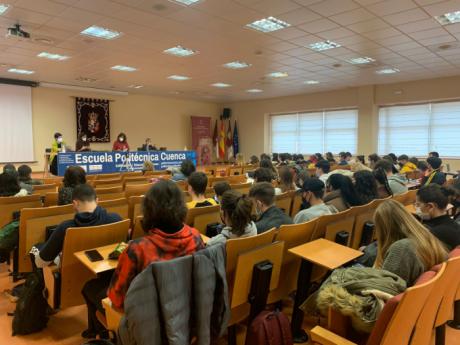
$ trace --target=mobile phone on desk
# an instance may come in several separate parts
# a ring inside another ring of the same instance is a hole
[[[85,251],[85,254],[90,261],[93,262],[100,261],[104,260],[104,259],[100,253],[96,250],[87,250],[89,251]]]

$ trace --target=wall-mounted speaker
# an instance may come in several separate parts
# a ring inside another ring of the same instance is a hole
[[[231,109],[229,108],[224,108],[222,114],[222,118],[225,119],[229,119],[231,116]]]

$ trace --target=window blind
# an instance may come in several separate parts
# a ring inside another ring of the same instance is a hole
[[[271,128],[270,135],[272,152],[285,153],[322,153],[330,151],[336,153],[342,151],[348,151],[356,154],[357,139],[358,111],[354,110],[340,110],[316,112],[273,115],[271,117]]]
[[[385,107],[381,107],[379,111],[379,127],[378,150],[379,154],[383,155],[392,152],[398,155],[403,153],[408,155],[425,157],[431,151],[437,151],[446,157],[459,157],[460,153],[456,146],[456,135],[460,130],[460,102],[445,102],[443,103],[432,103],[416,105],[412,105]]]

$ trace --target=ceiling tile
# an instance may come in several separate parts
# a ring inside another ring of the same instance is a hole
[[[358,33],[363,33],[377,30],[391,27],[381,19],[379,18],[369,20],[349,25],[348,26],[349,29]]]
[[[460,9],[460,0],[448,0],[450,1],[445,1],[431,5],[424,6],[424,10],[428,12],[431,16],[436,16],[451,12],[459,11]]]
[[[300,24],[313,21],[321,18],[321,16],[313,12],[306,8],[298,8],[296,10],[279,15],[276,17],[278,18],[289,23],[290,24],[294,26],[296,26]]]
[[[418,7],[412,0],[385,0],[367,7],[368,10],[379,16],[383,16],[391,14],[400,12]]]
[[[375,18],[375,16],[364,8],[359,8],[354,10],[342,13],[337,15],[332,16],[328,17],[333,21],[342,25],[348,25],[360,22],[369,20]]]
[[[393,14],[383,17],[384,20],[392,25],[398,25],[425,19],[430,18],[424,11],[418,8],[415,8],[410,10],[394,14]]]
[[[354,1],[350,0],[325,0],[323,1],[309,6],[310,9],[326,17],[332,16],[336,14],[349,11],[355,9],[359,7]]]
[[[337,24],[327,19],[321,19],[312,22],[300,25],[299,28],[309,33],[316,33],[332,29],[339,27]]]
[[[249,4],[248,7],[252,8],[265,14],[269,16],[275,16],[281,14],[290,12],[301,7],[300,5],[292,1],[288,0],[278,1],[280,0],[261,0],[258,2],[253,4]]]

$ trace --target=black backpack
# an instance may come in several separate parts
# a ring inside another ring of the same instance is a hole
[[[48,304],[43,294],[44,290],[44,280],[41,272],[35,271],[27,275],[23,290],[20,295],[16,305],[16,309],[14,313],[14,318],[12,324],[12,335],[25,335],[40,331],[46,327],[48,320],[47,312]]]

